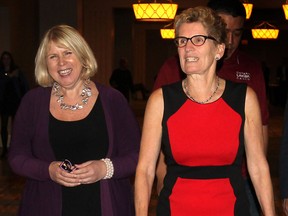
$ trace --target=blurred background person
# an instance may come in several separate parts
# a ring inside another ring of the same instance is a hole
[[[5,158],[7,150],[8,143],[9,129],[8,127],[9,123],[9,117],[11,117],[11,124],[13,124],[13,120],[16,112],[20,103],[22,97],[28,90],[28,83],[24,74],[21,70],[15,63],[12,55],[9,51],[5,51],[1,53],[0,62],[0,107],[1,127],[1,131],[2,151],[1,158]]]
[[[153,87],[153,91],[159,88],[160,88],[164,85],[170,84],[176,82],[185,78],[185,74],[186,73],[182,72],[180,65],[179,58],[178,54],[175,55],[169,58],[164,62],[159,71],[156,77]]]
[[[131,72],[128,68],[128,63],[127,59],[123,58],[122,57],[119,61],[119,67],[117,68],[113,71],[109,81],[111,86],[113,87],[122,93],[129,102],[130,100],[130,94],[132,94],[133,88],[133,80]]]
[[[279,89],[280,105],[283,107],[285,107],[287,97],[288,87],[288,59],[287,57],[283,57],[281,64],[277,69],[277,77],[279,84]]]

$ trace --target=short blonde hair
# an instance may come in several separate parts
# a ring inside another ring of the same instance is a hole
[[[226,24],[224,21],[216,12],[209,8],[204,6],[197,6],[199,7],[190,8],[185,10],[180,14],[175,17],[174,25],[176,38],[178,35],[179,37],[179,29],[182,24],[187,23],[199,22],[200,23],[204,26],[207,31],[208,35],[214,37],[219,44],[224,43],[225,43],[227,35],[226,32]]]
[[[36,55],[35,60],[35,78],[37,83],[41,86],[45,87],[52,86],[54,81],[50,75],[48,71],[46,59],[47,59],[47,54],[49,50],[49,46],[51,42],[55,43],[71,50],[74,52],[82,64],[83,65],[82,74],[82,78],[86,79],[94,76],[97,70],[97,63],[93,53],[91,49],[85,40],[77,30],[70,26],[66,25],[56,25],[48,30],[45,34],[41,42]]]

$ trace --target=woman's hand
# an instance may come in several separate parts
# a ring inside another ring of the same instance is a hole
[[[72,172],[68,172],[60,168],[59,165],[62,163],[58,161],[53,161],[49,166],[49,170],[50,178],[57,183],[64,186],[69,187],[73,187],[77,186],[81,184],[80,180],[77,174],[74,174],[72,170]]]
[[[76,164],[75,167],[77,168],[70,173],[77,175],[77,179],[79,180],[81,184],[89,184],[94,183],[104,178],[106,174],[107,170],[106,169],[106,165],[103,161],[99,160],[90,160],[92,161],[88,161],[81,164]]]

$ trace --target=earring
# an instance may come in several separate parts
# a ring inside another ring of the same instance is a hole
[[[216,62],[217,61],[221,58],[217,55],[216,57],[215,57]]]

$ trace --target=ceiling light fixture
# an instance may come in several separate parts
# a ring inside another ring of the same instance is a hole
[[[172,22],[166,25],[162,28],[160,30],[161,37],[164,39],[174,39],[175,37],[175,28],[174,30],[173,25],[174,23]]]
[[[162,38],[165,39],[174,39],[175,37],[175,29],[167,29],[163,28],[165,29],[160,29],[160,33]]]
[[[265,21],[256,26],[252,29],[252,35],[254,39],[262,39],[262,40],[277,39],[278,37],[279,31],[276,27]]]
[[[250,4],[248,0],[244,0],[242,1],[243,3],[244,8],[245,6],[246,15],[246,19],[249,19],[252,13],[253,5],[251,2]]]
[[[286,3],[282,5],[283,11],[284,9],[285,19],[288,20],[288,0],[286,0]]]
[[[176,4],[172,3],[172,0],[168,0],[169,3],[157,3],[156,0],[152,3],[142,3],[138,0],[138,4],[132,4],[136,20],[143,21],[169,21],[173,20],[176,14],[178,8],[178,4]]]

